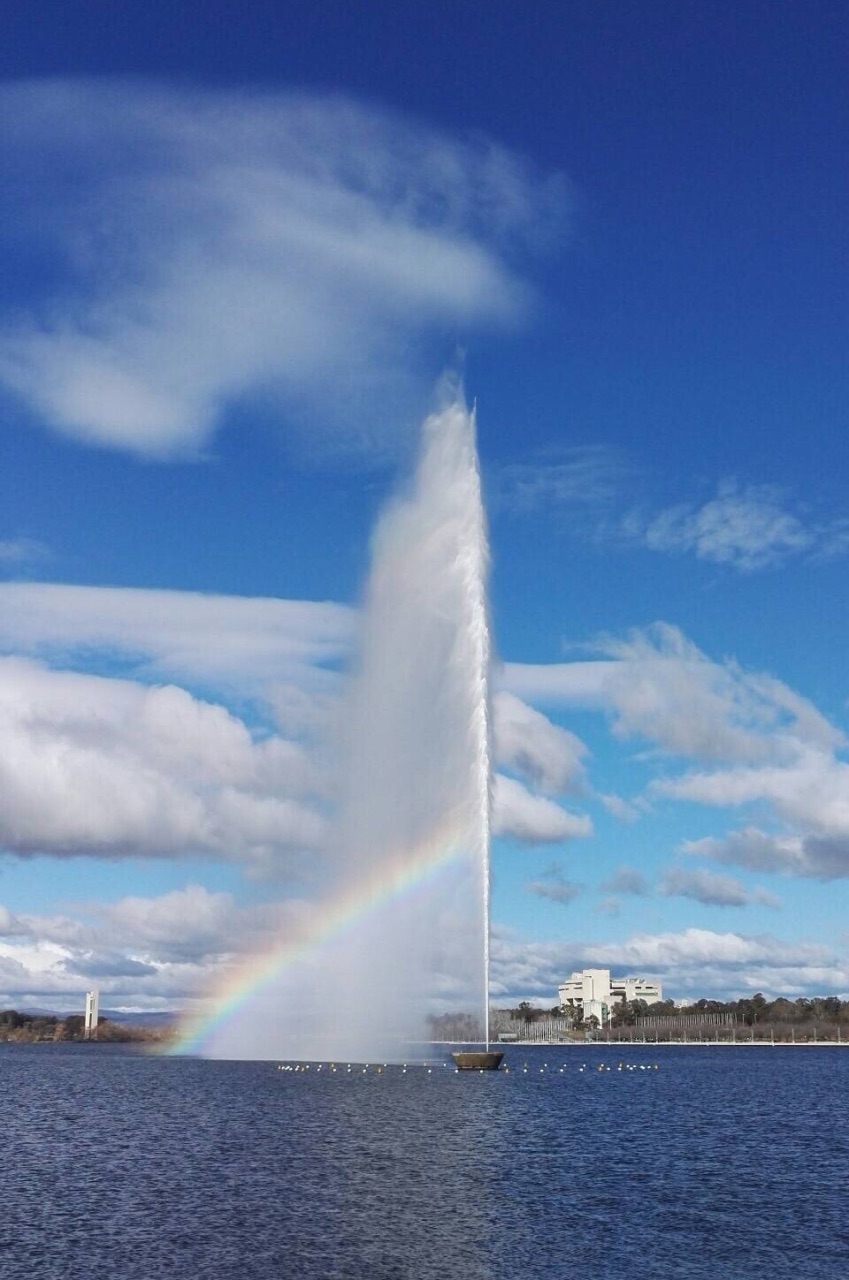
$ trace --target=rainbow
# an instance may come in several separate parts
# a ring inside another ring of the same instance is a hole
[[[344,888],[337,896],[324,901],[316,919],[296,936],[277,943],[270,949],[253,957],[234,972],[230,971],[212,997],[212,1009],[205,1012],[186,1016],[179,1028],[177,1038],[164,1051],[167,1055],[204,1054],[215,1035],[243,1006],[300,959],[322,944],[338,937],[373,912],[423,886],[468,849],[468,844],[457,833],[440,831],[413,847],[384,861],[361,880]]]

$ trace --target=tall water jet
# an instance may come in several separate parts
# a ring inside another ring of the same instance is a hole
[[[359,988],[382,991],[377,1016],[404,1038],[422,1039],[427,1013],[474,1015],[466,1030],[488,1041],[490,766],[489,670],[490,648],[487,603],[488,546],[476,449],[474,416],[457,395],[424,422],[419,463],[410,490],[391,504],[377,528],[363,618],[361,664],[354,689],[347,793],[342,815],[341,837],[353,860],[355,875],[368,874],[380,882],[385,869],[432,858],[434,870],[410,895],[374,916],[358,957],[366,972],[353,978]]]
[[[301,926],[220,994],[216,1013],[186,1034],[185,1046],[216,1056],[401,1061],[429,1036],[436,1016],[451,1038],[488,1040],[490,779],[489,636],[486,593],[488,550],[475,438],[475,420],[457,392],[424,422],[418,466],[407,489],[389,505],[377,527],[361,623],[360,654],[344,716],[343,776],[326,892],[305,912]]]

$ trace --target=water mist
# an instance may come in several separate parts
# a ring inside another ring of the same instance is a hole
[[[423,424],[420,458],[408,489],[392,501],[375,530],[371,571],[361,620],[361,644],[345,718],[344,774],[332,859],[335,881],[307,926],[302,946],[282,954],[279,969],[211,1036],[203,1051],[219,1056],[402,1061],[431,1036],[434,1017],[463,1038],[488,1040],[490,736],[488,693],[490,654],[486,593],[488,550],[476,449],[474,416],[457,395]]]

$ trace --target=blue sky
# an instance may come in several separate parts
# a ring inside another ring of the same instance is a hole
[[[495,997],[553,1000],[559,978],[589,962],[659,976],[671,996],[849,991],[845,894],[849,865],[849,767],[846,762],[847,494],[847,15],[833,3],[429,4],[184,3],[173,13],[131,0],[117,8],[59,0],[7,15],[1,57],[0,339],[0,1000],[70,1006],[96,977],[106,1005],[181,1007],[307,894],[322,853],[326,731],[343,684],[376,514],[408,467],[440,373],[460,361],[475,402],[492,548],[498,772],[493,908]]]

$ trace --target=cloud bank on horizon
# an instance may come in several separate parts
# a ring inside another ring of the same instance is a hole
[[[26,297],[9,296],[0,324],[0,379],[46,427],[81,440],[153,459],[196,454],[209,446],[228,409],[241,402],[277,401],[303,427],[311,453],[390,453],[401,410],[416,416],[447,350],[480,327],[515,325],[532,305],[532,292],[518,264],[559,233],[566,205],[562,178],[537,174],[525,161],[482,139],[462,142],[339,95],[182,89],[128,80],[26,82],[0,87],[0,112],[7,123],[0,149],[7,180],[0,224],[0,244],[20,261],[52,266],[26,276]],[[427,352],[435,338],[440,349],[436,368]],[[379,409],[390,398],[391,422]]]

